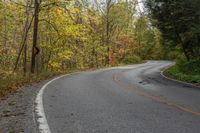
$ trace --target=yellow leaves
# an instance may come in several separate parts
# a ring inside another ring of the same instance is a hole
[[[53,7],[55,8],[52,8],[50,12],[50,16],[54,18],[56,20],[60,19],[59,20],[61,19],[61,22],[64,18],[65,17],[66,17],[65,13],[63,9],[58,7]]]
[[[57,70],[61,68],[63,62],[67,61],[71,59],[73,55],[73,52],[68,50],[63,50],[65,51],[62,51],[54,55],[50,62],[50,66],[54,69]]]
[[[73,0],[63,0],[66,2],[71,2],[75,0]]]
[[[78,8],[71,6],[67,5],[66,8],[69,12],[71,15],[74,15],[81,12],[80,11]]]
[[[55,62],[50,62],[50,66],[54,69],[58,69],[57,70],[61,67],[61,63]]]
[[[5,79],[9,77],[16,76],[16,73],[12,73],[14,72],[10,70],[6,70],[0,69],[0,75],[1,75],[0,79]]]
[[[67,50],[66,50],[62,51],[62,52],[57,54],[57,59],[60,60],[68,60],[72,57],[73,53],[74,52]]]
[[[84,37],[86,29],[85,28],[83,25],[71,25],[67,27],[66,28],[66,34],[67,34],[72,37],[75,38],[79,39],[80,41],[82,37]]]
[[[55,3],[57,4],[62,3],[71,2],[75,0],[43,0],[43,4],[44,2],[47,6],[48,3]],[[51,4],[49,4],[49,5],[50,5]]]

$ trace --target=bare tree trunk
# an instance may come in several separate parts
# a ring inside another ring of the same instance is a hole
[[[3,20],[4,24],[3,22],[4,28],[4,44],[2,52],[2,55],[6,54],[4,55],[6,55],[8,50],[7,49],[8,45],[7,47],[7,38],[8,40],[7,31],[7,19],[6,15],[8,14],[5,14],[4,17],[4,22]],[[5,12],[6,12],[6,11],[5,10]]]
[[[110,65],[110,34],[111,30],[110,32],[111,28],[110,30],[111,23],[110,20],[111,22],[110,17],[110,12],[112,0],[106,0],[106,39],[107,51],[106,64]]]
[[[106,39],[107,49],[107,53],[106,64],[108,64],[109,66],[110,62],[110,33],[109,28],[110,30],[110,26],[109,17],[106,21]],[[108,17],[108,16],[107,15],[107,17]]]
[[[27,42],[25,43],[24,52],[24,76],[26,76],[27,70]]]
[[[28,20],[28,15],[25,23],[24,32],[25,30],[22,40],[22,44],[21,42],[22,45],[19,51],[17,59],[15,64],[14,71],[16,71],[19,61],[21,55],[25,45],[26,45],[28,33],[30,29],[34,16],[32,16],[30,23]]]
[[[32,51],[31,66],[31,73],[35,73],[36,58],[37,55],[35,54],[35,50],[37,46],[38,35],[38,31],[39,17],[39,7],[40,5],[39,0],[35,0],[35,6],[34,17],[35,15],[34,23],[34,27],[33,40]]]

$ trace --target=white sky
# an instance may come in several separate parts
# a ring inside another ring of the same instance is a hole
[[[142,2],[143,1],[145,0],[138,0],[139,5],[138,10],[142,12],[144,11],[144,6]]]
[[[144,0],[137,0],[139,4],[138,5],[137,9],[138,13],[140,12],[144,12],[145,11],[144,8],[144,4],[142,2],[146,1]],[[97,2],[102,3],[100,2],[105,2],[107,0],[97,0]],[[89,1],[94,4],[94,0],[87,0]],[[126,0],[122,0],[120,1],[124,1]]]

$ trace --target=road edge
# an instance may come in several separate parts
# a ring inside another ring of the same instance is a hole
[[[52,83],[52,82],[62,78],[65,77],[83,72],[93,71],[95,70],[85,70],[87,71],[74,72],[62,75],[58,77],[54,78],[46,83],[46,84],[43,85],[39,91],[36,97],[34,105],[35,105],[34,108],[34,115],[36,112],[36,117],[35,115],[33,116],[38,128],[38,131],[41,133],[51,133],[50,126],[49,128],[48,122],[46,117],[44,108],[43,103],[43,95],[45,90],[48,85]],[[94,69],[97,70],[107,70],[115,68],[115,67],[105,67],[107,68]],[[145,64],[146,62],[142,63],[140,64]],[[137,64],[131,64],[134,65],[139,65]],[[122,66],[118,66],[116,67],[121,67]]]
[[[76,73],[71,73],[63,75],[60,76],[53,79],[49,81],[45,84],[42,86],[37,95],[35,101],[34,111],[36,114],[35,120],[37,123],[38,131],[41,133],[51,133],[50,126],[49,128],[48,122],[46,117],[44,108],[43,103],[43,96],[44,92],[48,85],[55,81],[64,77],[79,73],[81,72],[74,72]],[[161,70],[160,75],[168,80],[169,80],[180,83],[182,84],[192,86],[190,87],[200,88],[199,86],[194,85],[194,84],[175,79],[172,78],[164,74],[165,71],[169,68],[175,65],[177,63],[172,63],[171,65],[167,66],[163,69]],[[114,68],[112,67],[108,69]],[[105,68],[103,69],[107,69],[109,68]],[[142,64],[144,64],[143,62]]]
[[[35,117],[35,121],[37,122],[38,131],[41,133],[51,133],[51,131],[49,127],[48,122],[46,117],[44,108],[43,103],[43,95],[45,90],[48,85],[57,80],[67,76],[71,76],[69,75],[80,73],[78,72],[74,72],[76,73],[71,73],[63,75],[60,76],[53,79],[49,81],[44,85],[41,88],[36,97],[34,107],[34,112],[36,113],[37,117],[33,116]]]
[[[164,68],[160,73],[160,75],[166,79],[168,79],[168,80],[180,83],[186,85],[197,88],[199,88],[200,90],[200,86],[198,86],[194,84],[184,81],[180,80],[170,77],[163,73],[166,71],[166,70],[174,66],[176,63],[174,63]]]

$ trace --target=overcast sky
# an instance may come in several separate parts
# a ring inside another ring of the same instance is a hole
[[[139,10],[143,12],[144,10],[144,6],[142,2],[143,1],[145,0],[138,0],[139,5],[138,9],[139,7]]]
[[[137,0],[139,4],[137,8],[138,12],[141,12],[139,11],[144,12],[144,4],[141,2],[145,0]],[[97,2],[102,3],[100,2],[105,2],[107,0],[97,0]],[[95,4],[94,1],[95,0],[87,0],[89,1],[94,4]]]

